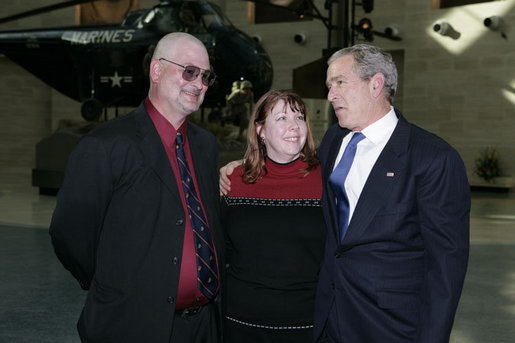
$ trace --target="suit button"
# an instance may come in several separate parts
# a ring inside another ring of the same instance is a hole
[[[167,298],[167,302],[170,303],[174,303],[175,300],[174,297],[170,296]]]
[[[334,257],[336,258],[338,258],[342,255],[338,252],[335,252]]]
[[[178,259],[179,258],[175,257],[173,259],[173,264],[177,264],[178,263]]]
[[[182,219],[178,219],[175,224],[178,226],[182,225],[184,222],[184,220]]]

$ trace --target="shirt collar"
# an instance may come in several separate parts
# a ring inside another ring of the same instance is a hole
[[[393,107],[390,105],[390,111],[383,117],[367,127],[361,131],[366,137],[369,140],[375,145],[379,144],[390,137],[397,124],[398,120]]]
[[[145,107],[157,130],[160,137],[162,141],[166,146],[171,147],[175,146],[177,131],[173,126],[155,107],[152,103],[150,99],[147,97],[144,102]],[[184,139],[187,139],[187,123],[185,120],[178,130],[183,134]]]

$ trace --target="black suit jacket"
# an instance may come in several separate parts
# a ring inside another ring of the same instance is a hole
[[[470,189],[463,163],[457,152],[440,138],[409,123],[398,113],[398,124],[371,171],[358,201],[342,244],[340,244],[335,197],[328,182],[343,138],[350,131],[333,125],[324,136],[319,151],[323,177],[323,210],[328,230],[324,262],[320,272],[315,315],[315,338],[319,337],[327,322],[338,328],[342,341],[351,343],[372,342],[424,342],[431,343],[448,342],[467,267],[469,246]],[[337,316],[329,317],[331,306],[336,306]]]
[[[103,124],[81,139],[69,159],[63,185],[58,195],[57,204],[50,227],[50,233],[56,253],[62,263],[88,292],[87,300],[78,324],[79,332],[85,342],[168,342],[171,336],[181,261],[186,218],[175,179],[165,150],[151,119],[142,104],[130,114]],[[187,133],[200,194],[214,238],[220,265],[220,272],[224,271],[223,239],[219,225],[219,198],[217,168],[217,141],[213,135],[188,122]]]

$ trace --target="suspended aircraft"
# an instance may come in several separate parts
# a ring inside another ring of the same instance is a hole
[[[222,107],[225,102],[225,95],[230,92],[232,81],[247,79],[252,82],[256,99],[270,89],[273,77],[272,61],[260,44],[242,31],[235,28],[223,14],[218,6],[206,0],[166,0],[149,9],[142,9],[129,12],[121,24],[93,25],[7,30],[0,30],[0,52],[56,90],[69,97],[82,103],[81,112],[84,119],[94,122],[106,107],[137,106],[148,92],[148,67],[152,50],[160,38],[171,32],[188,32],[203,42],[208,51],[214,72],[218,75],[217,82],[209,88],[204,103],[204,107]],[[0,19],[2,23],[66,6],[79,4],[91,1],[70,1],[14,15]]]

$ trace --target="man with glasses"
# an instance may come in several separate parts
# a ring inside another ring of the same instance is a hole
[[[223,239],[220,235],[217,163],[217,141],[213,135],[186,120],[187,116],[199,109],[208,88],[215,81],[215,75],[210,69],[209,57],[203,43],[187,33],[172,33],[162,38],[156,47],[150,65],[150,89],[147,97],[138,108],[126,116],[104,123],[82,138],[69,159],[63,185],[59,193],[50,228],[50,233],[57,256],[89,294],[78,323],[78,329],[82,342],[146,342],[203,343],[220,342],[220,274],[223,270]]]

